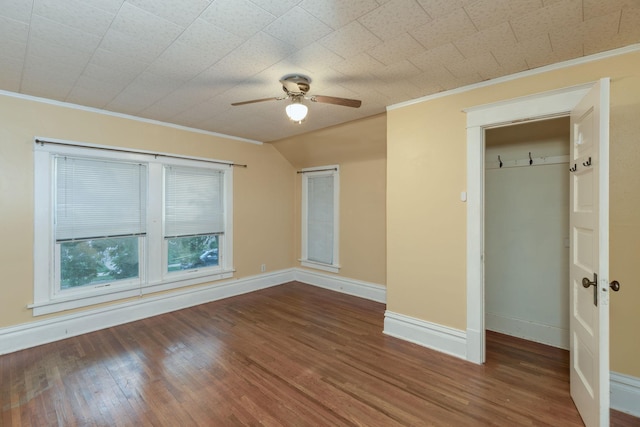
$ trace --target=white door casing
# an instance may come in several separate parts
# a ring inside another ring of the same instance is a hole
[[[608,135],[609,126],[608,108],[600,108],[601,105],[609,106],[609,80],[603,80],[594,86],[571,113],[571,136],[570,233],[571,237],[570,282],[570,379],[571,395],[587,427],[609,425],[609,334],[608,235],[608,208],[604,209],[608,204]]]
[[[594,86],[594,82],[582,85],[471,108],[463,110],[467,113],[467,303],[466,359],[475,363],[485,363],[484,293],[484,150],[484,128],[508,125],[518,122],[543,119],[569,115]],[[599,150],[599,176],[605,178],[599,180],[600,192],[598,207],[600,231],[599,235],[600,249],[599,266],[601,272],[599,293],[605,293],[608,302],[608,284],[605,279],[608,274],[608,96],[609,79],[602,79],[598,84],[600,88],[600,113],[605,115],[606,120],[599,129],[599,133],[606,132],[606,137]],[[600,354],[605,356],[606,362],[601,358],[597,369],[592,370],[599,377],[599,388],[604,389],[606,383],[607,392],[599,395],[601,409],[599,413],[608,420],[609,397],[608,392],[608,311],[605,324],[600,321],[599,330],[599,339],[605,339],[606,344],[600,344]]]

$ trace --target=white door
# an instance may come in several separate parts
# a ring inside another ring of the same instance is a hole
[[[609,355],[608,206],[609,89],[609,79],[603,79],[588,92],[571,113],[570,200],[571,256],[570,261],[570,382],[571,395],[586,426],[609,426]]]

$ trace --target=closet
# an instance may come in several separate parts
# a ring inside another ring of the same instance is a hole
[[[564,117],[490,129],[485,131],[485,199],[484,203],[485,243],[485,325],[486,329],[562,348],[569,349],[569,128],[569,119]]]

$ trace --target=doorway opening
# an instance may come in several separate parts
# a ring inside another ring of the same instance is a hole
[[[485,312],[484,213],[485,130],[516,123],[554,118],[570,115],[571,148],[570,211],[571,242],[570,269],[570,394],[587,425],[609,425],[609,277],[609,218],[608,214],[609,168],[609,106],[610,79],[602,78],[598,82],[466,109],[467,119],[467,332],[466,336],[467,360],[477,363],[484,363],[486,358],[485,337]]]
[[[567,350],[569,346],[569,178],[570,119],[566,116],[485,129],[484,214],[484,235],[485,329]]]
[[[464,110],[467,116],[467,281],[467,310],[466,357],[468,361],[480,364],[485,362],[485,312],[484,253],[484,211],[485,129],[530,121],[548,119],[567,116],[590,90],[593,84],[582,85],[470,108]]]

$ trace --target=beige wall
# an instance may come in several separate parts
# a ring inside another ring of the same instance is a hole
[[[384,114],[373,117],[278,141],[273,144],[294,166],[298,170],[302,168],[336,164],[340,165],[340,271],[339,276],[382,285],[386,284],[386,118]],[[297,176],[296,181],[294,209],[295,221],[293,262],[297,265],[301,253],[300,238],[301,178]]]
[[[268,272],[293,267],[293,199],[295,182],[292,176],[294,170],[289,162],[269,144],[257,145],[158,125],[0,95],[0,209],[3,243],[0,247],[0,263],[2,274],[0,281],[0,327],[15,325],[35,320],[26,306],[33,301],[33,137],[39,136],[130,148],[233,161],[237,163],[248,164],[248,168],[234,168],[234,249],[235,279],[260,274],[260,264],[266,264]]]
[[[0,95],[0,218],[5,245],[0,246],[0,264],[3,274],[0,284],[0,328],[34,320],[26,306],[33,299],[33,136],[39,136],[234,161],[250,165],[234,172],[234,255],[237,278],[259,274],[261,263],[270,271],[296,266],[300,251],[300,182],[294,170],[327,164],[341,164],[341,276],[387,285],[388,310],[464,330],[466,326],[466,205],[458,198],[466,186],[466,120],[464,108],[592,81],[605,76],[611,76],[611,188],[610,205],[611,277],[622,282],[622,292],[611,297],[611,363],[614,371],[640,377],[640,342],[635,333],[640,327],[640,286],[636,286],[634,267],[640,254],[640,174],[635,167],[640,161],[640,53],[634,53],[533,76],[428,101],[367,119],[260,146],[146,123],[8,97]]]
[[[640,288],[637,284],[636,266],[640,255],[640,174],[636,168],[640,160],[640,52],[627,54],[519,79],[434,99],[388,112],[387,139],[387,301],[389,310],[462,330],[466,330],[466,206],[459,198],[466,185],[466,117],[462,110],[470,107],[594,81],[602,77],[611,77],[610,202],[610,277],[623,283],[621,293],[611,296],[611,367],[613,371],[640,377],[640,341],[636,338],[640,326]]]

